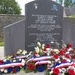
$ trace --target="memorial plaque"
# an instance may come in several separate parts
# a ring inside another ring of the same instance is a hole
[[[55,2],[54,2],[50,0],[35,0],[37,1],[33,1],[27,4],[26,3],[25,10],[26,13],[25,14],[26,19],[25,28],[25,49],[31,51],[29,50],[34,50],[35,45],[36,47],[36,42],[39,41],[42,43],[50,43],[51,41],[55,41],[60,43],[61,45],[62,39],[62,34],[63,36],[62,31],[62,26],[63,12],[63,7]]]

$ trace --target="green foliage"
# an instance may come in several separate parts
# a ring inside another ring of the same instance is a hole
[[[50,71],[46,71],[45,75],[50,75],[49,72]]]
[[[72,5],[72,0],[65,0],[65,4],[64,2],[65,6],[66,7],[70,7],[71,3]]]
[[[73,4],[72,0],[65,0],[64,2],[64,6],[67,7],[75,7],[75,1]],[[63,1],[63,0],[59,0],[60,2],[61,5]]]
[[[0,46],[4,46],[4,42],[0,42]]]
[[[63,1],[62,0],[58,0],[60,1],[60,3],[61,5]]]
[[[20,14],[21,12],[21,10],[18,4],[15,0],[0,0],[0,14]]]

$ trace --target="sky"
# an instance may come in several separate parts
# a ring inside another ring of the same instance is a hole
[[[15,1],[19,3],[17,4],[19,4],[21,9],[23,9],[21,11],[21,15],[25,15],[25,4],[34,0],[17,0]]]

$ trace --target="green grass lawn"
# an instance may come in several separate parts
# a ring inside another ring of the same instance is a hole
[[[4,46],[4,42],[0,42],[0,46]]]
[[[75,14],[68,16],[68,18],[75,18]]]

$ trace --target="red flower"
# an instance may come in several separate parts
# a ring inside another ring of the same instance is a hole
[[[56,59],[58,59],[58,55],[54,54],[53,57]]]
[[[28,68],[29,70],[33,70],[34,68],[34,64],[30,63],[32,64],[28,64]]]
[[[37,53],[35,52],[33,54],[35,57]]]
[[[54,55],[54,52],[52,51],[49,53],[52,55]]]
[[[59,69],[58,68],[54,68],[53,70],[53,74],[58,75],[59,73]]]
[[[72,47],[72,44],[70,43],[68,44],[67,45],[68,48]]]
[[[65,57],[70,59],[70,55],[66,54],[65,53]]]
[[[70,75],[75,75],[75,74],[74,70],[70,69],[69,68],[68,73]]]
[[[46,51],[46,48],[44,48],[44,51]]]
[[[65,48],[60,49],[64,52],[68,52],[66,51],[69,49]]]
[[[75,60],[75,55],[73,57]]]
[[[60,55],[64,55],[64,53],[61,49],[59,52]]]
[[[15,73],[16,73],[16,69],[13,69],[12,72]]]
[[[73,48],[74,49],[75,51],[75,48]]]
[[[66,62],[66,60],[64,59],[62,59],[61,62]]]
[[[4,63],[3,62],[3,60],[0,60],[0,64]]]
[[[48,44],[45,45],[46,48],[50,48],[50,45]]]

